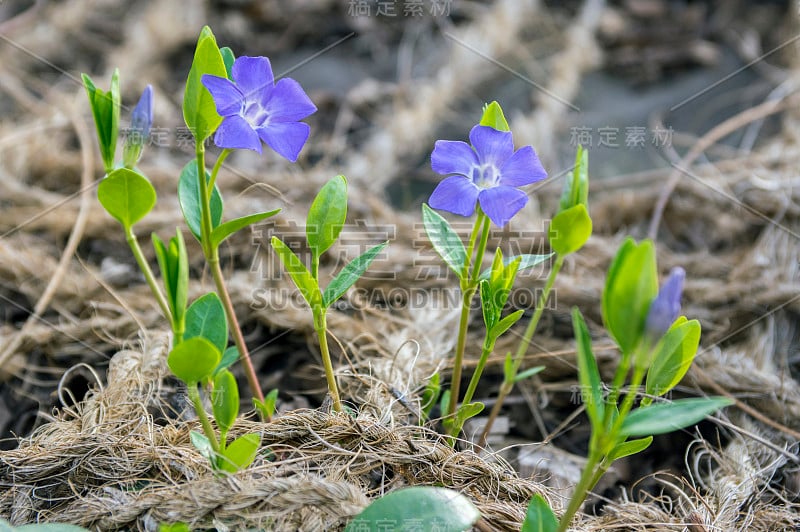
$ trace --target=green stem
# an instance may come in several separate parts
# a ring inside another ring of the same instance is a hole
[[[477,233],[476,229],[480,226],[481,236],[471,276],[467,279],[466,283],[462,281],[462,306],[456,348],[453,365],[453,372],[451,384],[451,393],[446,417],[450,417],[455,414],[460,390],[460,384],[467,332],[472,299],[476,291],[477,281],[486,247],[488,241],[490,220],[482,211],[478,210],[478,214],[470,241],[467,259],[468,264],[471,259],[471,254],[476,238]],[[466,265],[465,270],[470,269]]]
[[[645,376],[646,368],[637,366],[635,366],[629,389],[619,410],[619,414],[609,432],[610,436],[614,437],[614,442],[625,418],[632,408],[638,390]]]
[[[204,432],[212,447],[215,453],[220,454],[220,446],[203,405],[198,389],[198,383],[187,383],[187,393],[193,405],[203,428]]]
[[[595,450],[591,453],[583,470],[579,481],[576,486],[567,508],[559,521],[557,532],[565,532],[568,528],[574,516],[578,511],[582,505],[588,493],[595,485],[604,472],[600,453]]]
[[[314,311],[314,322],[320,345],[320,350],[325,372],[328,388],[332,398],[334,411],[341,412],[342,408],[337,383],[335,377],[327,341],[326,313],[324,309]]]
[[[549,274],[544,288],[539,298],[533,315],[524,333],[513,359],[511,380],[504,379],[497,398],[484,427],[479,443],[480,448],[484,446],[494,422],[500,411],[505,399],[512,390],[515,382],[513,379],[517,374],[537,328],[556,278],[563,265],[564,255],[557,254],[555,262]]]
[[[173,322],[172,315],[165,297],[161,291],[157,283],[154,275],[150,267],[143,254],[132,228],[126,228],[126,239],[129,246],[141,271],[145,277],[146,281],[152,292],[165,318],[172,324]],[[175,334],[175,345],[180,342]]]
[[[484,368],[490,355],[494,349],[494,342],[489,340],[488,335],[484,342],[480,358],[471,378],[463,399],[461,404],[467,404],[471,402]],[[463,424],[457,423],[453,423],[452,427],[450,428],[449,435],[455,437],[462,431]]]
[[[214,186],[216,181],[217,175],[223,163],[227,157],[231,154],[233,150],[225,147],[218,157],[212,170],[210,179],[207,187],[209,191],[213,191]]]
[[[210,179],[212,183],[207,183],[205,177],[205,150],[202,143],[196,143],[196,150],[198,181],[201,209],[201,241],[205,257],[214,279],[217,293],[224,306],[229,326],[242,361],[245,368],[245,372],[251,392],[258,401],[263,401],[264,397],[243,336],[236,317],[233,305],[225,284],[219,260],[218,248],[211,242],[212,225],[210,209],[210,188],[222,163],[231,150],[224,150],[219,156]]]

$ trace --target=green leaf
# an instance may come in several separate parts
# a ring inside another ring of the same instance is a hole
[[[110,89],[108,92],[98,89],[88,75],[82,73],[82,78],[86,89],[98,136],[98,142],[106,173],[110,172],[114,167],[114,160],[119,131],[120,103],[119,78],[119,72],[116,68],[112,76]]]
[[[222,117],[217,113],[214,101],[210,93],[201,83],[202,74],[208,74],[227,78],[226,66],[213,34],[208,26],[205,26],[201,32],[198,40],[191,68],[187,80],[183,103],[183,113],[186,124],[194,136],[197,143],[201,143],[216,130],[222,121]]]
[[[158,532],[191,532],[190,526],[184,522],[170,523],[172,524],[163,523],[159,524]]]
[[[472,402],[470,403],[461,404],[456,411],[456,426],[462,427],[467,420],[480,414],[484,410],[485,406],[482,402]]]
[[[246,468],[253,462],[256,456],[261,442],[261,435],[253,432],[240,437],[235,440],[223,451],[222,456],[219,461],[219,466],[221,470],[233,473]]]
[[[667,403],[662,403],[633,410],[622,423],[621,434],[628,436],[644,436],[662,434],[670,432],[696,424],[710,414],[726,406],[733,404],[733,400],[723,397],[710,397],[706,398],[698,398],[682,399]]]
[[[479,285],[479,289],[482,313],[486,330],[489,331],[493,328],[497,320],[497,316],[499,313],[496,307],[491,289],[491,283],[487,280],[482,280]]]
[[[575,164],[571,178],[566,180],[560,200],[559,212],[567,210],[579,204],[588,205],[588,189],[589,185],[588,168],[588,151],[579,145],[577,149]]]
[[[184,340],[170,351],[167,361],[171,371],[181,380],[190,385],[207,379],[212,375],[221,358],[220,352],[214,345],[204,338],[200,337],[195,337]]]
[[[239,413],[239,394],[237,382],[233,374],[227,370],[222,370],[215,375],[213,380],[214,386],[213,392],[212,409],[214,417],[220,430],[220,440],[224,443],[226,434],[234,423]]]
[[[264,398],[263,402],[253,398],[254,405],[259,412],[267,421],[271,420],[274,415],[279,392],[278,389],[272,389]]]
[[[327,182],[321,189],[313,201],[307,217],[306,230],[307,240],[314,257],[319,257],[334,244],[345,224],[347,209],[347,181],[343,175],[338,175]]]
[[[227,77],[232,80],[232,67],[235,60],[235,56],[231,48],[227,47],[223,47],[219,49],[222,56],[226,71]]]
[[[464,495],[447,488],[428,486],[415,486],[392,491],[375,500],[347,525],[344,532],[375,532],[386,530],[385,523],[392,523],[391,532],[410,532],[414,530],[435,530],[443,532],[462,532],[471,528],[480,519],[480,513]]]
[[[514,377],[513,382],[519,382],[523,380],[532,377],[547,368],[544,366],[536,366],[521,372]]]
[[[212,230],[211,237],[212,245],[216,247],[233,234],[243,228],[277,214],[282,209],[276,209],[271,211],[254,214],[230,220],[219,225]]]
[[[190,440],[193,446],[197,449],[199,453],[213,464],[215,464],[216,457],[212,445],[206,436],[196,431],[190,431]]]
[[[197,167],[197,160],[192,160],[184,166],[179,177],[178,196],[180,207],[188,227],[197,240],[201,242],[201,223],[202,215]],[[212,225],[212,230],[219,226],[222,218],[223,204],[220,192],[215,184],[210,196],[210,210]],[[206,182],[210,182],[210,173],[206,170]]]
[[[558,522],[552,510],[544,498],[541,495],[537,494],[532,497],[527,510],[526,517],[522,525],[521,532],[556,532],[558,528]]]
[[[616,445],[608,455],[608,459],[612,461],[641,452],[650,446],[653,440],[652,435],[645,438],[627,441]]]
[[[205,338],[221,353],[225,351],[228,341],[228,329],[227,320],[223,304],[215,292],[210,292],[194,300],[188,309],[186,315],[186,329],[184,335],[184,339],[199,337]]]
[[[673,389],[682,379],[691,365],[697,352],[701,334],[701,324],[696,320],[687,321],[685,317],[679,317],[658,343],[654,351],[655,355],[647,374],[645,391],[647,395],[660,396]]]
[[[524,254],[512,256],[504,259],[504,265],[507,266],[514,261],[518,259],[520,260],[518,271],[519,272],[529,269],[547,260],[554,255],[552,252],[547,254],[540,255],[528,254]],[[491,277],[491,267],[484,270],[479,276],[479,280],[487,280]]]
[[[323,306],[327,308],[344,294],[363,274],[380,252],[388,245],[388,241],[371,248],[353,260],[344,267],[329,284],[324,291],[322,298]]]
[[[611,264],[602,296],[602,310],[604,324],[624,353],[631,353],[641,340],[649,307],[658,292],[658,280],[654,247],[652,241],[646,240],[638,245],[629,237],[621,246]]]
[[[497,101],[493,101],[489,104],[484,106],[483,115],[478,125],[491,127],[497,130],[506,132],[511,131],[509,127],[501,107]]]
[[[584,245],[591,235],[592,231],[592,222],[584,204],[578,204],[557,214],[551,221],[548,234],[551,248],[560,255],[567,255],[579,250]]]
[[[220,362],[214,372],[214,376],[219,372],[228,368],[236,362],[237,362],[239,358],[239,354],[237,346],[230,346],[224,351]]]
[[[170,239],[168,247],[156,234],[152,232],[151,237],[157,260],[164,283],[167,301],[171,312],[172,326],[173,330],[182,334],[185,330],[185,318],[188,295],[188,258],[182,234],[176,227],[176,236]]]
[[[278,238],[273,236],[271,242],[273,248],[276,252],[286,270],[310,307],[316,310],[323,308],[323,299],[317,282],[295,253]]]
[[[596,360],[591,347],[591,339],[589,331],[581,314],[577,307],[573,307],[572,312],[573,329],[576,340],[579,383],[581,390],[581,397],[585,402],[587,414],[595,431],[602,431],[603,426],[604,410],[602,384]]]
[[[495,341],[518,321],[524,315],[524,309],[520,309],[505,317],[495,324],[488,335]]]
[[[147,178],[136,172],[125,168],[121,168],[111,172],[98,186],[98,199],[109,214],[122,224],[126,232],[152,210],[156,202],[156,191]]]
[[[465,271],[465,267],[467,260],[466,251],[462,241],[458,235],[444,218],[426,204],[423,204],[422,208],[423,214],[423,222],[428,238],[436,251],[442,257],[445,262],[457,275],[460,279],[464,279]]]

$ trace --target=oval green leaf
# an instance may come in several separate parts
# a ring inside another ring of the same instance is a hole
[[[435,529],[444,532],[462,532],[469,529],[480,517],[480,513],[464,495],[447,488],[428,486],[416,486],[393,491],[375,500],[347,525],[344,532],[360,532],[365,531],[376,532],[384,530],[385,523],[391,523],[393,532],[410,532],[414,530],[430,530]]]
[[[229,430],[234,423],[239,413],[239,394],[237,382],[233,374],[227,370],[222,370],[215,375],[213,380],[214,386],[212,400],[212,408],[213,414],[221,433],[221,440],[224,440],[224,436]]]
[[[213,34],[208,26],[205,26],[200,33],[191,68],[187,79],[183,103],[183,113],[186,124],[198,143],[202,143],[210,134],[214,132],[222,121],[222,117],[217,113],[214,101],[210,93],[201,82],[202,74],[208,74],[227,78],[227,73],[224,61]]]
[[[173,348],[169,353],[167,362],[170,369],[179,379],[191,385],[209,378],[219,363],[221,356],[220,352],[214,345],[204,338],[196,337],[185,340]]]
[[[658,280],[654,247],[652,241],[646,240],[638,245],[629,237],[619,249],[609,269],[602,297],[603,320],[607,328],[624,353],[632,353],[641,339],[648,310],[658,291]]]
[[[444,218],[426,204],[423,204],[422,208],[423,218],[423,223],[429,240],[436,251],[450,268],[457,274],[458,278],[463,280],[465,273],[465,267],[467,259],[465,248],[461,239]]]
[[[558,522],[552,510],[546,501],[540,494],[536,494],[532,498],[528,506],[525,519],[520,532],[556,532],[558,527]]]
[[[561,255],[567,255],[579,250],[584,245],[591,235],[592,231],[592,221],[584,204],[578,204],[557,214],[552,220],[549,229],[549,239],[550,245],[553,250]]]
[[[226,70],[227,77],[232,80],[232,67],[235,60],[235,56],[231,48],[227,47],[221,47],[220,50]]]
[[[698,398],[682,399],[669,403],[662,403],[633,410],[622,423],[621,434],[627,436],[647,436],[667,433],[693,425],[704,419],[708,415],[722,408],[733,404],[733,400],[723,397],[710,397],[706,398]]]
[[[639,453],[649,447],[653,440],[652,435],[645,438],[627,441],[616,445],[608,455],[608,460],[613,461],[628,456]]]
[[[197,160],[192,160],[184,166],[179,177],[178,196],[180,207],[188,227],[197,240],[201,242],[201,223],[202,215],[197,167]],[[223,210],[223,201],[220,193],[215,183],[210,199],[210,209],[212,229],[217,228],[221,222]],[[206,170],[206,182],[210,182],[210,173]]]
[[[243,228],[260,221],[273,216],[278,213],[282,209],[276,209],[271,211],[254,214],[227,221],[216,227],[212,230],[211,239],[212,245],[216,247],[233,234]]]
[[[210,292],[196,299],[189,307],[186,313],[186,327],[183,339],[189,339],[197,337],[201,337],[209,341],[221,353],[225,351],[228,341],[228,326],[225,311],[222,303],[216,293]]]
[[[388,241],[371,248],[347,264],[327,286],[322,296],[323,306],[327,308],[344,294],[363,274],[380,252],[388,245]]]
[[[338,237],[345,223],[347,210],[347,181],[343,175],[339,175],[326,182],[313,201],[307,217],[306,230],[307,240],[313,255],[318,258],[323,253],[332,246]]]
[[[122,224],[126,232],[152,210],[156,202],[156,191],[148,179],[137,172],[124,168],[113,170],[98,186],[98,199],[108,213]]]
[[[239,359],[239,354],[238,349],[235,345],[229,347],[224,351],[220,362],[214,372],[215,376],[219,372],[230,367],[232,365]]]
[[[224,471],[234,473],[247,467],[253,462],[257,454],[261,441],[261,436],[255,433],[251,433],[240,437],[233,441],[223,452],[219,460],[219,468]]]
[[[646,383],[646,395],[661,396],[673,389],[682,379],[691,365],[697,352],[701,334],[701,327],[699,321],[695,320],[687,321],[685,317],[680,317],[658,343],[655,349],[655,355],[647,374]]]

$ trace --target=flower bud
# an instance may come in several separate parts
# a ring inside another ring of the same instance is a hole
[[[662,285],[657,296],[650,305],[646,321],[646,329],[649,334],[658,340],[672,325],[679,316],[681,308],[681,297],[685,275],[684,269],[680,267],[676,267],[672,269],[668,278]]]
[[[151,85],[147,85],[132,113],[131,118],[131,125],[126,138],[123,154],[123,165],[131,170],[141,157],[143,146],[149,137],[153,119],[153,90]]]

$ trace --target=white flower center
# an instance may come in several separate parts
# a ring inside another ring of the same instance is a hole
[[[472,172],[472,180],[479,188],[491,188],[495,186],[499,183],[500,171],[492,164],[487,164],[480,166],[474,166]]]

